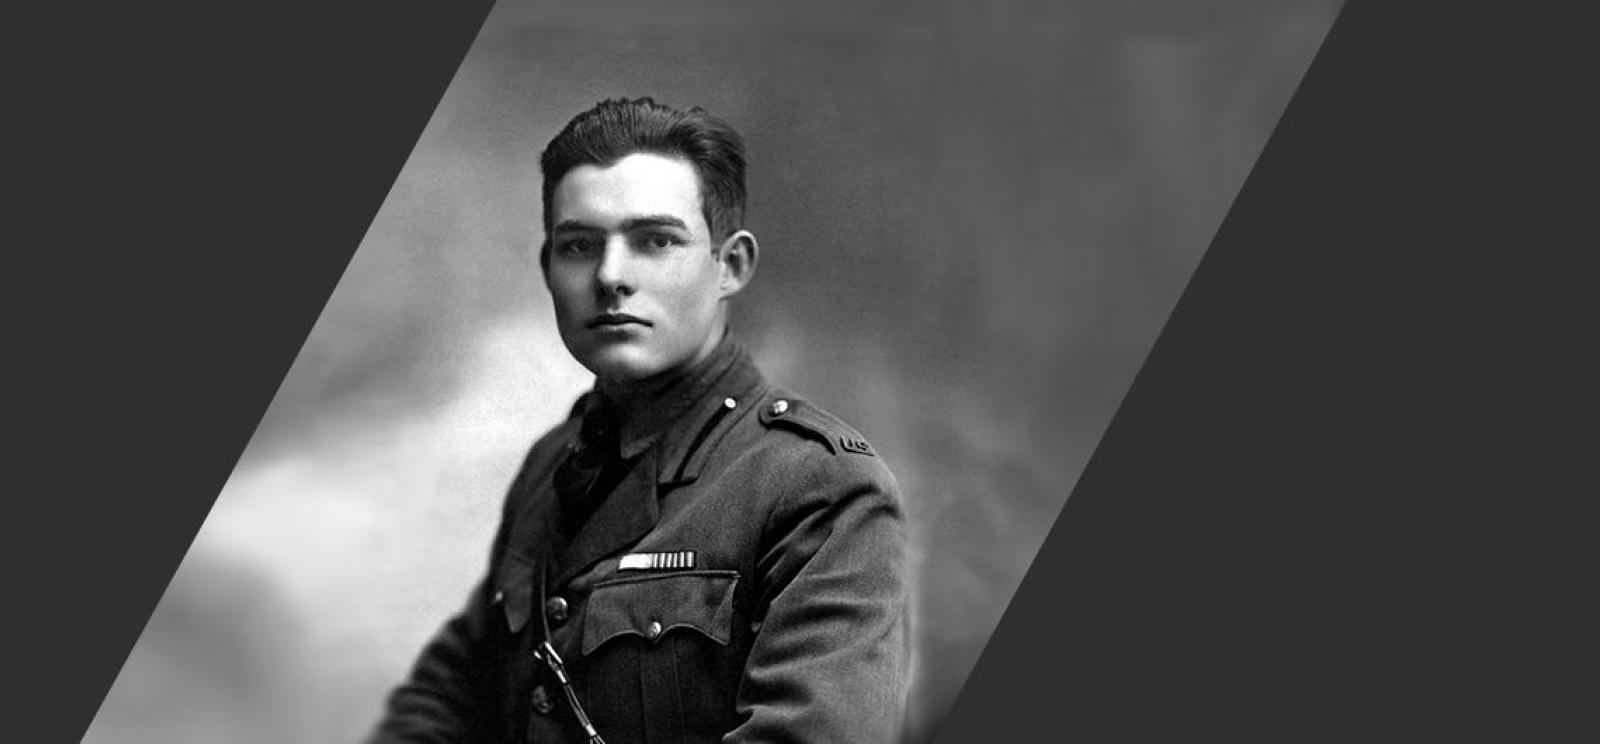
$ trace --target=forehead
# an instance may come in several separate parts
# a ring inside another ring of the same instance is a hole
[[[695,170],[686,159],[650,153],[634,153],[608,166],[588,164],[578,166],[569,171],[558,184],[552,198],[552,223],[574,220],[603,227],[634,217],[650,215],[670,215],[678,217],[690,225],[704,228],[698,179]]]

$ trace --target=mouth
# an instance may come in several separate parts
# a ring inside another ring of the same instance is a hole
[[[591,319],[586,326],[591,329],[617,328],[634,325],[648,327],[653,325],[642,318],[624,313],[606,313]]]

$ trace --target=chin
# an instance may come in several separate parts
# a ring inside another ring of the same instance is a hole
[[[580,360],[587,369],[601,379],[612,382],[628,383],[637,382],[651,378],[664,370],[664,366],[651,355],[632,349],[614,347],[594,350]]]

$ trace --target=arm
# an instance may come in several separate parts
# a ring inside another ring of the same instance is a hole
[[[473,590],[464,609],[451,619],[424,648],[406,681],[389,696],[384,716],[366,744],[423,744],[472,743],[498,740],[503,723],[496,691],[503,681],[492,676],[498,673],[490,657],[494,638],[506,632],[506,616],[501,605],[489,598],[495,593],[496,569],[505,555],[519,508],[527,502],[533,484],[548,479],[571,429],[558,427],[533,445],[509,488],[483,580]]]
[[[845,742],[864,744],[896,742],[900,734],[908,682],[907,589],[904,524],[898,489],[891,474],[874,458],[842,453],[831,457],[823,468],[798,468],[791,481],[799,486],[777,505],[767,524],[767,550],[758,565],[760,603],[766,609],[738,692],[739,725],[723,742]]]
[[[465,608],[450,620],[424,648],[406,681],[390,694],[383,718],[367,744],[440,744],[489,740],[486,709],[490,702],[482,673],[486,665],[482,661],[484,639],[488,637],[489,624],[498,619],[490,612],[496,608],[488,599],[493,562],[499,555],[505,539],[506,527],[503,521],[491,552],[491,572],[474,589]]]

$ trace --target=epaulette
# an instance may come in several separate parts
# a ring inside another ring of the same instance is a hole
[[[782,393],[777,393],[767,397],[759,411],[759,419],[765,426],[786,428],[823,442],[832,454],[847,452],[869,456],[877,455],[869,443],[854,429],[832,414],[802,399]]]

